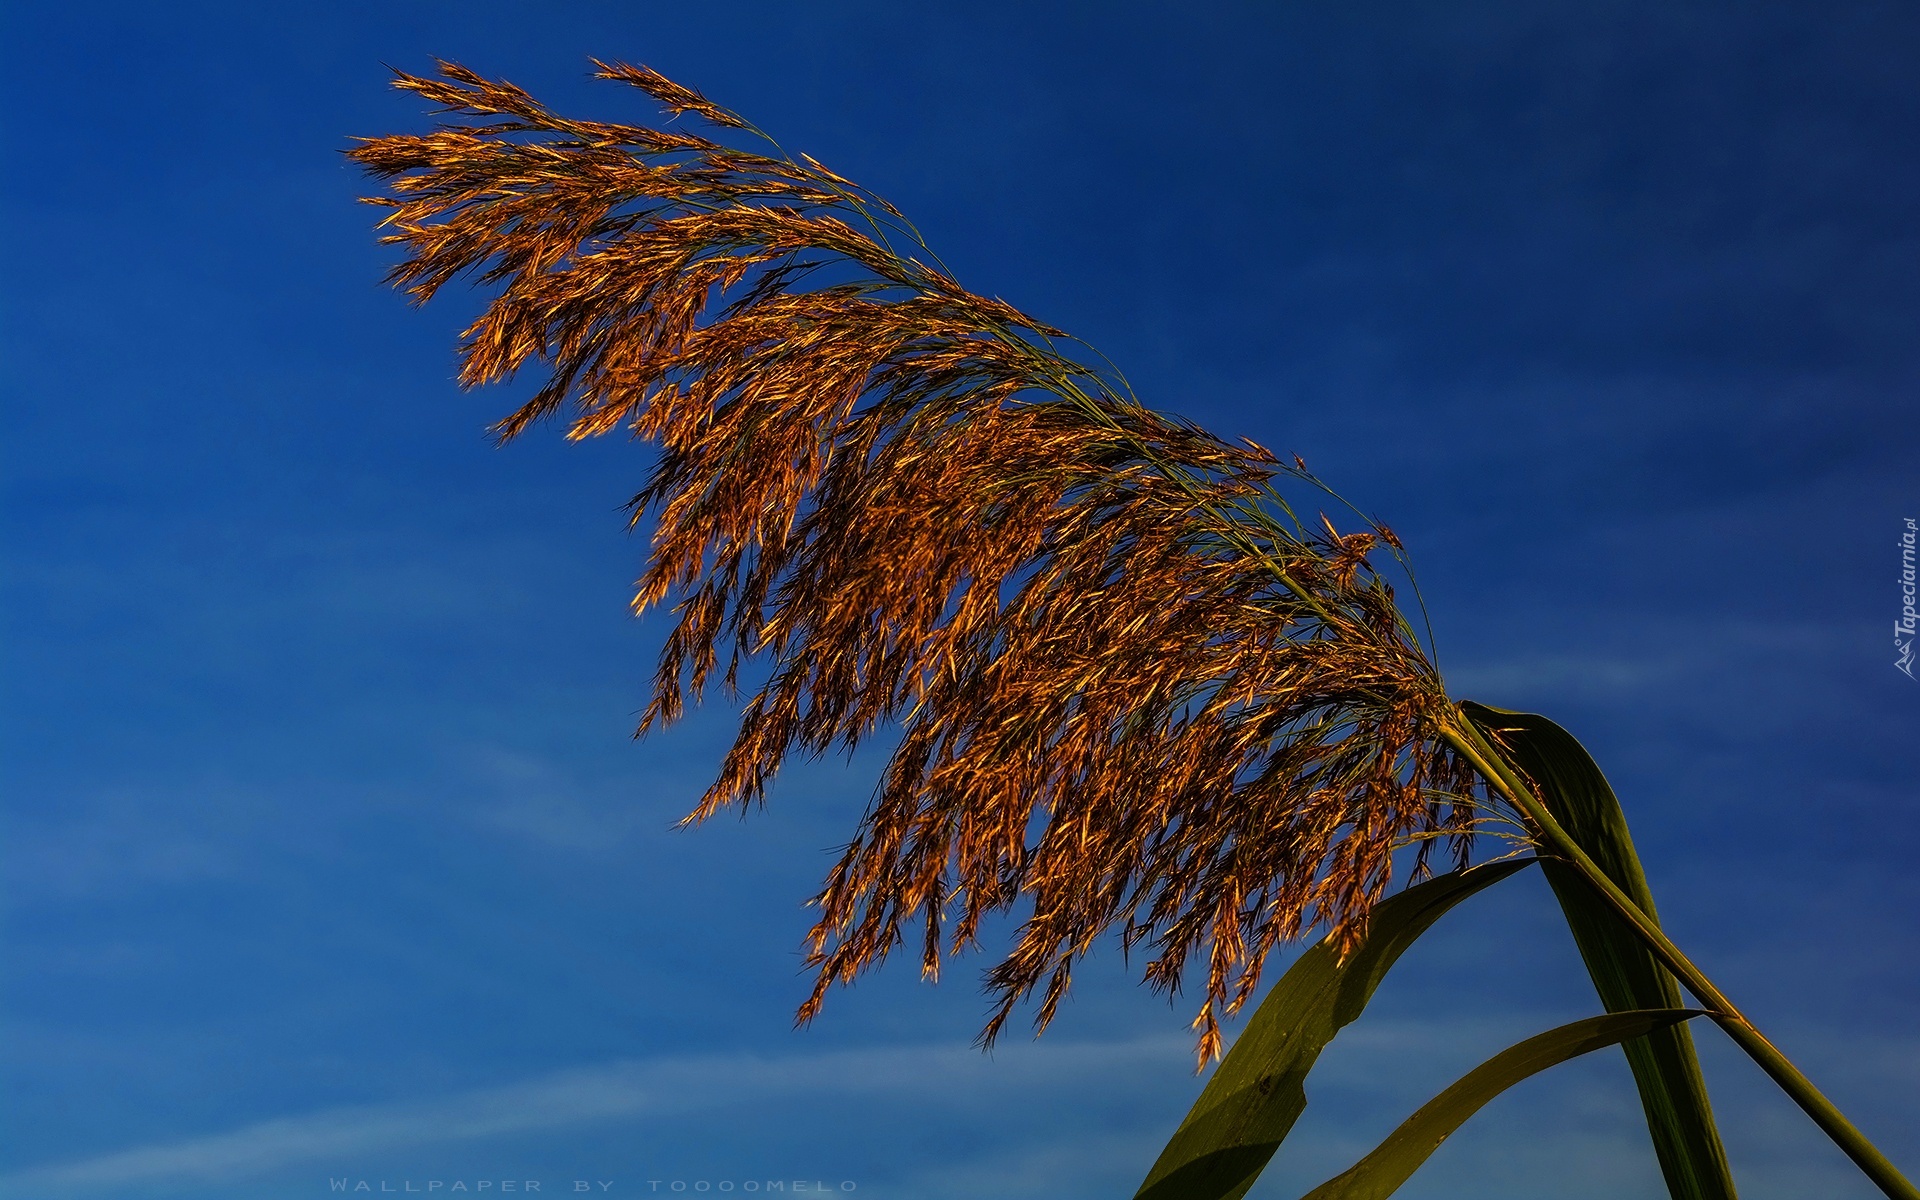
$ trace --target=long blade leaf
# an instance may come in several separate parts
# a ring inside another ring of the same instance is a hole
[[[1550,812],[1618,886],[1649,916],[1655,916],[1654,902],[1618,801],[1598,766],[1574,737],[1545,717],[1468,703],[1462,709],[1537,787]],[[1736,1192],[1688,1028],[1678,1023],[1626,1042],[1623,1048],[1634,1075],[1657,1156],[1673,1200],[1736,1200]],[[1627,925],[1571,867],[1551,860],[1541,862],[1605,1008],[1611,1012],[1679,1007],[1683,1001],[1678,984]]]
[[[1302,1200],[1383,1200],[1403,1184],[1452,1133],[1489,1101],[1513,1085],[1541,1071],[1588,1052],[1664,1029],[1676,1028],[1702,1010],[1664,1009],[1610,1014],[1583,1019],[1529,1038],[1495,1055],[1429,1101],[1354,1167],[1314,1189]]]
[[[1322,1051],[1340,1029],[1357,1018],[1396,959],[1450,908],[1534,861],[1530,859],[1494,863],[1438,877],[1409,888],[1379,904],[1370,917],[1365,940],[1342,961],[1326,940],[1304,951],[1264,999],[1137,1191],[1135,1200],[1236,1200],[1244,1195],[1280,1145],[1306,1105],[1304,1079]]]

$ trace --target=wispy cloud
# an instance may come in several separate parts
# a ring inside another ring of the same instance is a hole
[[[831,1122],[862,1111],[884,1126],[859,1135],[877,1144],[914,1147],[906,1159],[870,1160],[877,1194],[948,1200],[985,1196],[1054,1197],[1123,1193],[1151,1158],[1190,1087],[1191,1040],[1182,1032],[1128,1040],[1031,1044],[989,1058],[959,1043],[852,1049],[805,1056],[713,1055],[612,1062],[459,1093],[302,1113],[221,1132],[34,1168],[0,1178],[0,1195],[36,1200],[163,1195],[242,1195],[281,1172],[318,1164],[390,1162],[456,1146],[546,1134],[589,1146],[618,1122],[748,1112],[781,1123],[811,1112]],[[1510,1011],[1420,1019],[1363,1021],[1335,1043],[1313,1077],[1308,1115],[1270,1172],[1275,1187],[1304,1189],[1344,1168],[1417,1104],[1487,1053],[1571,1014]],[[1653,1194],[1658,1180],[1623,1065],[1596,1060],[1587,1072],[1557,1073],[1550,1103],[1532,1082],[1530,1103],[1502,1102],[1457,1138],[1423,1175],[1435,1196],[1472,1179],[1476,1195],[1501,1199],[1537,1195],[1539,1180],[1563,1177],[1569,1197]],[[1717,1072],[1716,1100],[1758,1197],[1793,1194],[1779,1183],[1789,1175],[1821,1195],[1854,1196],[1844,1163],[1821,1160],[1811,1131],[1757,1081]],[[1909,1082],[1916,1047],[1904,1037],[1867,1044],[1854,1038],[1829,1047],[1829,1069],[1870,1060],[1872,1080],[1833,1069],[1835,1082],[1875,1094]],[[1105,1098],[1137,1096],[1148,1078],[1167,1087],[1166,1106],[1107,1103]],[[963,1133],[983,1119],[1017,1134],[978,1142]],[[923,1140],[928,1121],[963,1135],[934,1145]],[[1086,1121],[1057,1118],[1062,1106],[1089,1113]]]
[[[582,1126],[645,1114],[688,1113],[718,1105],[756,1104],[779,1096],[901,1092],[924,1098],[928,1079],[938,1078],[947,1095],[988,1087],[1026,1093],[1037,1087],[1086,1087],[1091,1077],[1141,1071],[1175,1072],[1191,1050],[1189,1038],[1173,1034],[1120,1042],[1043,1045],[995,1061],[961,1044],[851,1050],[803,1057],[714,1056],[628,1061],[559,1072],[519,1083],[417,1100],[337,1108],[265,1121],[226,1132],[120,1151],[78,1161],[42,1166],[0,1178],[0,1196],[103,1195],[140,1184],[235,1181],[303,1163],[361,1158],[381,1152]]]
[[[1457,692],[1618,700],[1627,696],[1655,697],[1681,684],[1694,689],[1728,678],[1729,668],[1788,660],[1802,665],[1801,675],[1820,664],[1848,660],[1863,642],[1858,628],[1836,622],[1761,622],[1741,620],[1720,623],[1668,624],[1635,642],[1599,635],[1591,640],[1592,649],[1575,652],[1546,652],[1460,663],[1447,669],[1447,679]]]
[[[222,782],[195,788],[118,789],[40,799],[40,811],[9,813],[9,841],[4,853],[10,894],[16,901],[47,898],[68,900],[152,885],[178,885],[233,878],[244,870],[243,840],[258,831],[267,805],[257,796]]]

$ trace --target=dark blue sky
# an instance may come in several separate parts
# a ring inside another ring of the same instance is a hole
[[[981,958],[927,988],[904,962],[834,997],[814,1027],[791,1031],[809,896],[866,799],[872,762],[818,764],[783,780],[764,814],[677,833],[729,730],[723,705],[646,744],[627,740],[662,628],[625,616],[642,545],[622,529],[646,452],[537,435],[496,451],[483,434],[519,392],[459,393],[451,348],[470,296],[414,311],[389,291],[347,139],[425,127],[381,64],[426,71],[436,55],[518,82],[565,113],[650,120],[642,96],[585,78],[589,55],[652,64],[898,203],[967,284],[1076,332],[1112,356],[1149,403],[1306,460],[1409,543],[1455,695],[1548,713],[1582,737],[1620,790],[1673,934],[1910,1174],[1920,1171],[1920,893],[1911,856],[1920,814],[1920,687],[1892,668],[1900,526],[1920,511],[1914,443],[1920,336],[1920,10],[1897,4],[1028,5],[565,5],[462,4],[11,5],[0,18],[3,154],[0,854],[5,855],[0,1190],[5,1197],[318,1197],[332,1179],[613,1181],[612,1195],[649,1195],[651,1181],[815,1179],[877,1197],[1128,1195],[1196,1091],[1185,1020],[1105,950],[1045,1038],[975,1054]],[[1490,1051],[1595,1006],[1545,887],[1528,877],[1478,899],[1411,955],[1313,1078],[1309,1115],[1256,1194],[1288,1197],[1343,1168],[1416,1105]],[[1491,1105],[1408,1185],[1409,1198],[1660,1195],[1624,1063],[1608,1052],[1530,1082]],[[1747,1197],[1869,1196],[1852,1169],[1710,1029],[1701,1049]]]

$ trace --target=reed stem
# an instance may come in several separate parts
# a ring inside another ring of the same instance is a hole
[[[1709,1010],[1714,1020],[1815,1123],[1891,1200],[1920,1200],[1920,1192],[1864,1134],[1767,1038],[1662,931],[1571,837],[1529,787],[1465,715],[1456,708],[1442,736],[1486,777],[1490,783],[1534,824],[1548,851],[1571,863],[1637,933],[1655,955]]]

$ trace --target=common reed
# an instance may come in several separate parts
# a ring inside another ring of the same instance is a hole
[[[625,429],[661,448],[632,518],[653,520],[652,550],[632,604],[637,612],[670,602],[675,613],[642,729],[673,720],[716,677],[733,686],[745,656],[764,655],[771,677],[747,700],[737,741],[689,821],[760,799],[788,754],[851,747],[896,722],[900,736],[866,818],[822,887],[808,955],[819,977],[799,1016],[815,1014],[828,987],[881,960],[917,924],[923,973],[976,940],[983,917],[1029,903],[1013,950],[987,976],[999,1003],[983,1036],[991,1040],[1020,999],[1041,990],[1036,1026],[1051,1021],[1078,958],[1110,927],[1151,948],[1147,979],[1173,989],[1193,954],[1205,953],[1201,1053],[1219,1052],[1218,1016],[1251,996],[1270,948],[1319,924],[1356,932],[1393,875],[1395,849],[1439,835],[1466,857],[1477,778],[1428,717],[1445,690],[1369,555],[1400,549],[1389,529],[1297,522],[1273,485],[1305,470],[1145,409],[1112,376],[1062,352],[1062,334],[1002,301],[967,292],[930,258],[901,254],[890,241],[918,242],[895,210],[816,163],[744,152],[690,132],[564,120],[516,88],[444,63],[439,80],[401,74],[397,85],[471,119],[426,135],[373,138],[350,153],[390,186],[387,239],[407,252],[390,277],[421,303],[468,271],[499,290],[462,339],[462,383],[494,383],[535,360],[551,372],[534,397],[495,427],[503,440],[569,408],[571,439]],[[669,108],[735,130],[745,121],[642,67],[596,64]]]
[[[493,384],[534,363],[546,376],[531,400],[494,427],[503,441],[558,415],[574,440],[622,430],[659,448],[650,478],[630,504],[652,541],[632,606],[674,612],[641,731],[671,722],[713,682],[734,693],[748,660],[760,660],[733,747],[688,822],[761,801],[783,761],[898,736],[861,825],[820,889],[807,959],[818,975],[797,1016],[811,1019],[828,993],[914,936],[924,975],[977,942],[990,914],[1020,918],[1012,948],[985,977],[996,1006],[981,1038],[990,1043],[1022,1000],[1037,994],[1036,1029],[1052,1020],[1077,962],[1107,930],[1148,951],[1146,981],[1173,991],[1197,955],[1206,986],[1195,1022],[1202,1061],[1220,1053],[1219,1019],[1253,997],[1273,947],[1321,927],[1351,946],[1406,859],[1417,876],[1435,845],[1464,866],[1478,827],[1497,820],[1578,867],[1739,1040],[1751,1026],[1559,829],[1527,781],[1455,706],[1388,582],[1405,564],[1397,537],[1376,520],[1298,516],[1288,496],[1324,495],[1306,466],[1149,410],[1081,345],[1016,307],[962,288],[894,207],[806,156],[790,157],[741,117],[643,67],[596,62],[598,77],[630,84],[700,131],[564,119],[515,86],[442,62],[437,79],[400,73],[396,83],[453,115],[432,133],[365,138],[350,156],[388,186],[385,240],[404,251],[389,279],[423,304],[456,278],[472,275],[492,296],[461,339],[461,383]],[[1756,1032],[1743,1045],[1788,1085]],[[759,139],[765,154],[718,140],[729,133]]]

